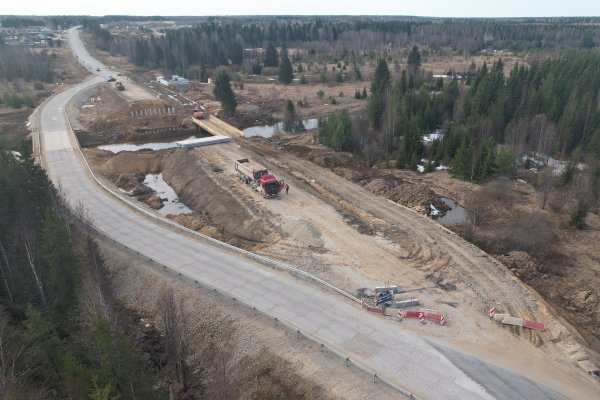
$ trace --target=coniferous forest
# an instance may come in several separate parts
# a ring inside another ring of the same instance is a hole
[[[7,399],[42,398],[44,393],[55,393],[62,398],[158,398],[159,392],[153,388],[153,377],[150,366],[119,325],[119,317],[106,283],[104,261],[94,241],[86,235],[80,220],[85,214],[83,208],[75,213],[68,210],[43,170],[31,161],[20,161],[0,149],[0,240],[0,339],[2,389]]]
[[[86,20],[83,25],[92,33],[97,46],[112,53],[125,55],[136,65],[206,79],[206,69],[226,65],[237,66],[248,73],[259,73],[263,67],[276,67],[289,57],[277,61],[275,47],[302,49],[306,52],[289,52],[292,62],[338,60],[351,67],[353,71],[340,79],[362,80],[361,67],[370,62],[376,66],[363,118],[368,120],[368,130],[352,116],[359,128],[337,130],[346,132],[347,138],[326,139],[327,133],[322,133],[325,142],[347,143],[340,147],[365,157],[370,164],[392,159],[397,167],[415,169],[422,159],[428,160],[428,170],[440,164],[450,165],[455,175],[469,180],[484,181],[496,172],[509,173],[525,153],[534,152],[567,160],[574,152],[578,162],[587,157],[600,158],[600,117],[598,92],[600,55],[595,51],[600,33],[584,18],[542,19],[449,19],[337,17],[307,18],[240,18],[208,18],[190,27],[166,31],[163,37],[114,35],[101,28],[97,20]],[[526,53],[529,62],[506,72],[501,59],[489,64],[472,66],[464,71],[448,71],[450,79],[435,78],[420,66],[426,56],[450,54],[475,54],[482,51],[500,50]],[[446,135],[431,146],[423,146],[420,136],[441,128]],[[399,69],[396,62],[400,57],[407,61]],[[266,54],[248,49],[267,48]],[[291,82],[288,70],[284,84]]]

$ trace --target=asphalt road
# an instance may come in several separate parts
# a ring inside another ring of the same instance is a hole
[[[45,165],[52,180],[62,191],[72,207],[83,204],[95,228],[110,238],[186,276],[221,291],[231,293],[239,300],[283,321],[316,338],[321,342],[423,398],[434,399],[562,399],[566,397],[540,384],[471,355],[429,343],[425,338],[403,331],[399,323],[367,313],[341,296],[328,292],[284,273],[272,270],[248,258],[164,226],[143,215],[117,199],[95,183],[86,169],[73,139],[67,130],[63,111],[68,100],[79,91],[106,79],[112,72],[91,57],[78,39],[76,31],[69,30],[70,42],[80,61],[98,76],[76,87],[58,94],[46,103],[41,110],[41,146]],[[431,329],[445,329],[432,324]]]

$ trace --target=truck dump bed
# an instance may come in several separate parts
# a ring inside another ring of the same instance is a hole
[[[261,175],[268,172],[266,168],[250,159],[246,158],[247,159],[243,159],[235,160],[235,169],[241,173],[255,180],[259,179]]]

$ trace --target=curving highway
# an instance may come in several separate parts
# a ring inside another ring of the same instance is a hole
[[[438,344],[433,344],[420,336],[403,331],[398,323],[365,312],[341,296],[323,291],[301,280],[265,267],[252,259],[170,228],[151,219],[116,198],[98,185],[87,168],[65,118],[64,111],[67,102],[78,92],[105,80],[112,72],[91,57],[78,38],[77,30],[73,28],[69,32],[70,44],[78,59],[97,76],[77,86],[56,95],[42,105],[39,111],[40,123],[39,130],[43,163],[55,185],[59,186],[71,206],[84,205],[95,228],[103,234],[135,251],[188,277],[220,291],[234,293],[237,299],[285,322],[402,387],[424,399],[563,399],[567,397],[539,383],[473,356]]]

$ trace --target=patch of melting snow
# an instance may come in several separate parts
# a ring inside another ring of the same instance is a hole
[[[517,179],[518,182],[523,184],[527,184],[528,182],[525,180],[521,179]]]
[[[433,141],[441,139],[443,135],[440,130],[436,130],[436,131],[426,134],[422,136],[422,141],[425,142],[433,142]]]
[[[431,216],[435,216],[439,215],[439,211],[434,205],[430,203],[429,207],[430,209],[430,214]]]
[[[417,171],[421,173],[424,173],[425,171],[425,167],[422,165],[417,165]]]
[[[521,160],[524,162],[528,159],[532,160],[538,165],[546,165],[553,169],[553,175],[557,176],[561,174],[565,169],[569,161],[561,161],[537,152],[532,153],[523,155]],[[577,163],[576,168],[581,171],[585,169],[586,165],[580,162],[581,163]],[[537,172],[537,168],[536,168],[534,172]],[[530,171],[534,169],[535,168],[531,168]]]
[[[161,173],[157,174],[147,174],[143,183],[155,191],[158,196],[162,199],[166,199],[163,203],[163,207],[157,211],[164,216],[171,214],[177,215],[190,213],[193,211],[184,204],[180,202],[178,196],[171,186],[166,183],[163,178]]]
[[[439,166],[435,168],[435,169],[439,171],[442,170],[446,170],[450,169],[450,167],[442,165]]]

